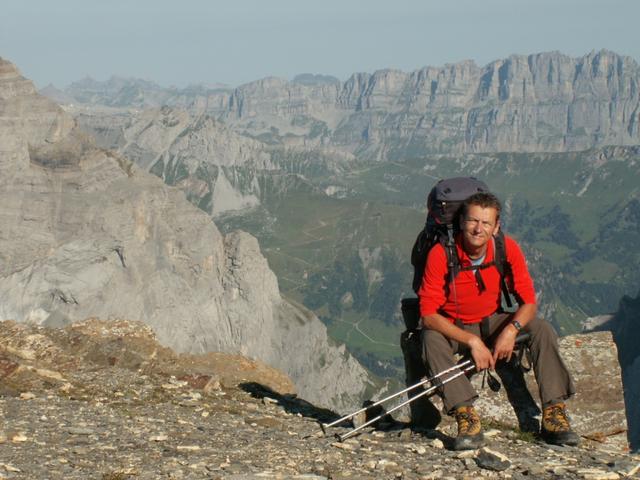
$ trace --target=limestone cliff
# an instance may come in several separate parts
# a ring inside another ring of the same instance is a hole
[[[262,360],[292,376],[300,395],[321,404],[342,410],[355,404],[369,384],[368,373],[342,348],[329,344],[324,326],[314,315],[281,299],[277,282],[254,238],[240,231],[223,237],[207,215],[190,205],[179,190],[168,187],[159,179],[135,167],[127,158],[97,147],[75,128],[75,121],[52,102],[37,95],[31,82],[23,78],[12,64],[0,59],[0,220],[3,226],[0,232],[0,318],[48,326],[60,326],[90,317],[139,319],[151,326],[162,343],[180,352],[202,353],[209,351],[237,352]]]
[[[290,82],[275,78],[265,78],[233,89],[210,89],[162,90],[157,86],[145,86],[141,81],[76,83],[65,91],[78,101],[124,106],[155,106],[161,103],[185,108],[198,114],[205,113],[223,121],[241,133],[262,138],[285,145],[330,146],[376,158],[408,158],[436,152],[526,152],[573,151],[608,145],[633,145],[640,141],[640,69],[633,59],[603,50],[574,58],[555,52],[511,56],[481,67],[470,61],[438,67],[427,67],[409,73],[393,70],[354,74],[344,83],[321,82],[315,83]],[[138,93],[128,103],[122,99],[133,90]]]

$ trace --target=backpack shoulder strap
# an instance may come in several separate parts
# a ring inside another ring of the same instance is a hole
[[[509,309],[513,309],[514,307],[513,297],[510,293],[505,277],[511,273],[511,267],[508,261],[507,257],[505,236],[501,228],[498,233],[494,238],[494,259],[496,267],[500,275],[500,283],[502,294],[506,308]]]
[[[499,230],[497,235],[494,238],[494,260],[499,273],[502,278],[503,278],[510,273],[510,266],[507,259],[505,236],[502,230]]]
[[[452,282],[456,277],[460,271],[460,261],[455,240],[453,227],[448,224],[446,230],[442,232],[439,237],[439,241],[445,250],[447,263],[448,277],[448,281]]]

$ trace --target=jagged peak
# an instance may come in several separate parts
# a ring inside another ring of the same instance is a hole
[[[37,91],[33,82],[23,77],[18,68],[12,62],[0,58],[0,100],[6,100],[17,97],[31,96],[35,95]]]
[[[18,69],[17,68],[13,63],[8,60],[7,60],[2,57],[0,57],[0,72],[8,71],[19,73]]]
[[[463,68],[476,68],[478,67],[475,61],[470,59],[466,59],[458,62],[448,62],[440,67],[432,67],[441,70],[451,70]],[[430,66],[425,68],[431,68]]]
[[[516,54],[512,54],[509,58],[515,57],[520,58],[525,58],[529,59],[536,58],[542,58],[549,59],[547,58],[558,59],[572,59],[574,58],[558,50],[550,50],[552,51],[539,52],[527,55]]]
[[[633,63],[637,64],[636,60],[629,56],[620,54],[614,51],[604,48],[597,50],[593,50],[587,54],[586,54],[581,58],[594,58],[592,59],[607,57],[611,58],[612,57],[618,59],[622,59],[625,61],[629,61]]]
[[[19,69],[11,62],[1,57],[0,58],[0,80],[8,81],[12,81],[16,80],[26,82],[32,85],[32,82],[24,77],[22,75]],[[34,89],[35,92],[35,86]]]
[[[82,78],[78,80],[71,83],[67,88],[82,87],[95,86],[101,83],[101,82],[88,75],[87,75]]]
[[[297,75],[293,78],[292,83],[308,86],[333,85],[341,83],[339,79],[335,77],[330,75],[318,74],[306,73],[302,73]]]
[[[355,72],[346,80],[345,85],[350,84],[357,84],[366,83],[372,76],[372,74],[367,72]]]
[[[408,73],[400,69],[392,68],[383,68],[381,69],[375,70],[372,76],[377,77],[381,77],[393,75],[405,75]]]
[[[146,89],[157,90],[164,88],[151,80],[124,76],[112,75],[106,80],[97,80],[88,75],[83,78],[70,84],[65,90],[77,88],[102,89],[113,89],[118,90],[130,86],[138,86]]]
[[[229,92],[234,90],[234,87],[230,85],[222,83],[193,83],[188,85],[182,89],[175,87],[169,87],[173,90],[175,90],[181,93],[200,93],[205,94],[224,91]]]
[[[268,76],[260,79],[243,84],[236,88],[236,90],[250,90],[270,88],[277,87],[287,86],[291,83],[289,81],[283,78],[274,76]]]

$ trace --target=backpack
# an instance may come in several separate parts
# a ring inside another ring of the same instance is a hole
[[[495,265],[500,275],[501,281],[502,300],[503,310],[508,312],[514,310],[514,299],[508,288],[505,278],[510,272],[510,267],[507,261],[504,235],[501,229],[494,238],[495,251],[494,256],[494,261],[480,266],[461,267],[455,244],[455,236],[459,230],[459,219],[462,205],[469,196],[479,192],[489,193],[489,188],[485,183],[473,177],[455,177],[441,180],[431,189],[427,200],[428,212],[424,227],[419,233],[413,246],[411,254],[411,262],[414,269],[412,289],[417,293],[420,288],[429,251],[438,243],[443,246],[446,253],[450,285],[460,271],[473,270],[479,275],[479,270]],[[407,329],[416,329],[420,313],[416,311],[418,299],[409,298],[402,300],[402,309]],[[479,283],[483,284],[480,276]]]

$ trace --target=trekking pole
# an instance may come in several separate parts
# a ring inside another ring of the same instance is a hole
[[[401,408],[419,398],[433,393],[439,388],[453,380],[475,369],[475,365],[471,359],[469,359],[445,370],[435,375],[387,397],[359,410],[351,414],[345,416],[329,424],[321,424],[322,431],[326,434],[326,428],[333,426],[356,415],[396,397],[417,387],[433,381],[444,375],[453,371],[459,368],[460,371],[436,385],[430,387],[393,408],[364,423],[364,424],[342,435],[335,434],[338,440],[342,442],[364,428],[374,423],[389,414]],[[514,343],[518,345],[525,342],[530,339],[530,334],[525,332],[518,335]]]
[[[350,419],[363,412],[388,401],[427,383],[431,382],[444,375],[454,370],[464,367],[466,367],[472,363],[471,358],[459,364],[457,364],[431,377],[425,379],[400,391],[399,391],[358,410],[350,414],[344,416],[328,424],[321,423],[321,429],[326,435],[326,429],[334,426],[346,420]],[[411,398],[418,398],[415,396]]]
[[[423,391],[386,412],[370,420],[358,427],[351,430],[343,435],[336,434],[336,438],[341,442],[354,435],[361,430],[374,423],[389,414],[407,405],[420,397],[433,393],[437,389],[455,379],[476,368],[473,362],[472,364],[465,367],[465,368],[444,380],[439,385],[435,385]]]

